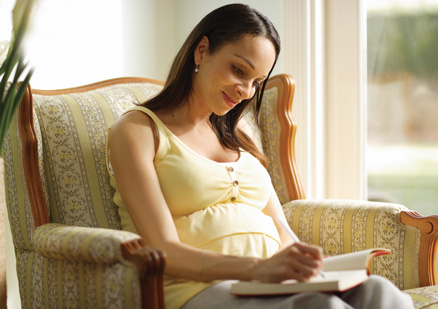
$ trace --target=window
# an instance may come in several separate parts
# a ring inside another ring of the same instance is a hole
[[[438,214],[438,41],[436,35],[438,31],[438,1],[367,0],[367,149],[365,158],[367,169],[368,199],[401,203],[423,215]]]

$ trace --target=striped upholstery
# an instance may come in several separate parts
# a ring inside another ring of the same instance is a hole
[[[76,261],[46,258],[36,252],[17,249],[17,268],[22,308],[138,308],[140,296],[139,282],[137,278],[136,268],[127,266],[121,263],[94,263],[83,261]]]
[[[15,248],[27,250],[33,250],[32,238],[34,231],[34,225],[28,193],[25,181],[21,155],[22,151],[22,144],[21,144],[17,121],[18,116],[16,116],[11,123],[5,141],[3,150],[5,170],[5,184],[6,198],[9,220],[11,227],[13,240]],[[37,133],[41,137],[38,127],[38,122],[35,123]]]
[[[430,286],[426,287],[419,288],[407,290],[403,291],[407,293],[412,297],[415,307],[418,309],[438,309],[438,286]]]
[[[141,102],[158,92],[159,88],[154,85],[132,85],[112,86],[86,93],[56,96],[33,95],[36,111],[43,135],[44,152],[52,155],[44,157],[45,176],[47,183],[48,200],[50,207],[50,214],[52,222],[81,226],[120,229],[120,223],[116,208],[113,203],[113,191],[110,184],[105,162],[105,152],[107,132],[108,128],[116,118],[126,110],[133,106],[133,102]],[[101,194],[90,194],[97,191]]]

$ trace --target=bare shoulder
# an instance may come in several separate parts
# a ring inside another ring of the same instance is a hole
[[[153,126],[153,122],[149,116],[141,111],[133,110],[119,117],[113,124],[111,128],[111,131],[115,130],[124,129],[123,128],[136,126],[143,127],[151,127]]]
[[[127,134],[128,136],[133,135],[142,134],[146,133],[151,130],[154,126],[152,119],[146,114],[140,111],[135,111],[135,110],[123,115],[116,120],[111,127],[111,135],[116,135],[120,134],[124,135]]]
[[[154,134],[155,126],[150,117],[141,111],[132,111],[118,118],[112,125],[108,139],[109,147],[117,146],[117,148],[134,146],[139,147],[145,146],[148,148],[156,143]]]

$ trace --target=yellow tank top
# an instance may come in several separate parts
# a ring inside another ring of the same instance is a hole
[[[257,159],[249,153],[242,151],[237,162],[219,163],[206,158],[193,151],[168,129],[152,111],[144,107],[136,107],[130,110],[142,111],[149,116],[156,125],[159,141],[154,163],[162,191],[174,220],[180,241],[194,247],[229,255],[248,256],[266,258],[271,256],[281,247],[280,238],[271,217],[262,213],[273,189],[269,174]],[[165,284],[165,299],[167,308],[179,308],[195,295],[213,283],[195,282],[166,277]],[[125,208],[116,184],[109,161],[108,163],[111,185],[115,188],[114,201],[118,207],[123,230],[137,232]]]

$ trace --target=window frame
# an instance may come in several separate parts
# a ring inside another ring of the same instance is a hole
[[[292,1],[284,0],[284,30],[283,43],[285,71],[295,77],[296,83],[294,106],[294,117],[298,124],[296,143],[296,152],[297,160],[307,198],[329,198],[362,199],[366,198],[366,173],[364,160],[366,143],[366,60],[364,56],[366,51],[366,12],[363,0],[348,0],[328,1],[318,0]]]

